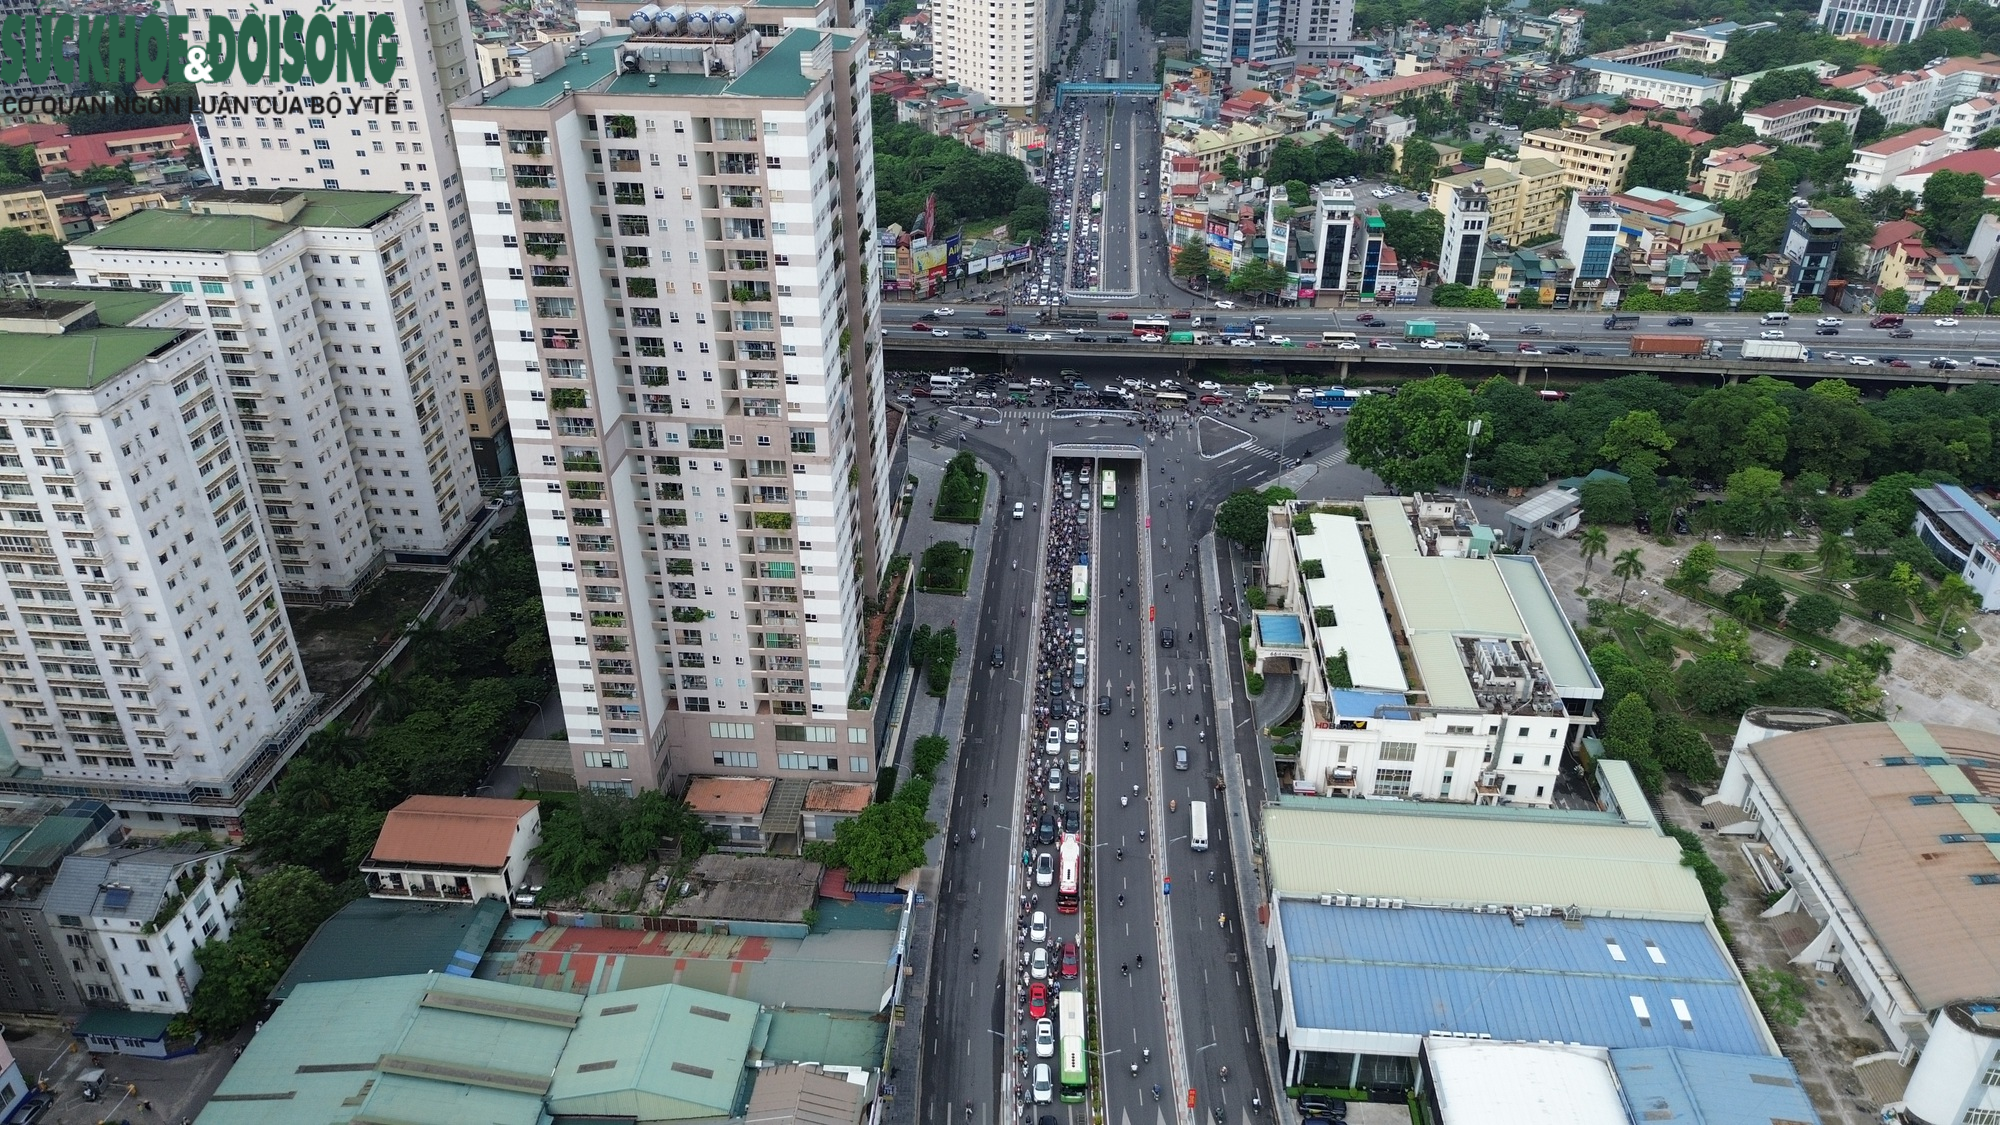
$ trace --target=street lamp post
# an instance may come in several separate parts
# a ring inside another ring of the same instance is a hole
[[[1466,423],[1466,430],[1468,437],[1463,471],[1461,477],[1460,494],[1462,498],[1467,497],[1467,488],[1469,481],[1470,465],[1473,455],[1475,440],[1483,427],[1483,419],[1473,418]]]

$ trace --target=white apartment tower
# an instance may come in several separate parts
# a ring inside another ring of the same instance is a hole
[[[446,107],[479,86],[467,6],[454,0],[325,0],[313,10],[334,17],[388,14],[399,32],[400,55],[392,90],[361,80],[322,87],[259,83],[202,84],[201,95],[386,97],[386,112],[336,115],[197,115],[194,120],[203,156],[214,182],[227,189],[316,189],[410,193],[421,198],[425,230],[437,262],[431,285],[441,293],[441,305],[424,323],[424,343],[437,352],[440,369],[448,367],[481,476],[492,479],[513,475],[513,466],[485,302],[481,293],[457,159],[450,144]],[[255,7],[182,7],[193,18],[191,36],[200,41],[210,15],[235,20]]]
[[[1293,21],[1287,10],[1287,0],[1204,0],[1196,15],[1200,20],[1201,58],[1211,66],[1226,67],[1248,63],[1268,63],[1280,57],[1283,40],[1292,31]],[[1337,23],[1337,18],[1329,15],[1329,25]],[[1351,9],[1346,17],[1351,27]]]
[[[1295,0],[1292,11],[1292,24],[1289,35],[1293,45],[1295,60],[1301,64],[1321,65],[1330,61],[1353,58],[1357,44],[1353,40],[1354,0]]]
[[[998,108],[1019,112],[1032,109],[1037,101],[1041,71],[1051,42],[1043,5],[1037,0],[939,0],[931,6],[934,73],[944,80],[976,91]]]
[[[385,563],[446,564],[482,511],[471,449],[460,439],[466,420],[449,365],[451,352],[434,345],[424,327],[440,315],[445,297],[435,284],[450,268],[432,249],[420,200],[407,194],[296,189],[201,192],[185,208],[140,211],[72,243],[72,261],[83,284],[160,292],[179,299],[189,320],[212,333],[220,356],[218,379],[245,440],[257,498],[267,520],[285,598],[307,604],[348,603]]]
[[[0,636],[1,792],[95,797],[129,813],[203,827],[234,817],[281,763],[284,748],[313,711],[280,597],[278,569],[261,525],[252,456],[228,408],[222,360],[209,333],[186,320],[182,297],[169,292],[42,290],[40,299],[0,301]]]
[[[892,535],[876,288],[863,270],[875,222],[866,32],[835,31],[833,10],[779,8],[696,12],[629,9],[602,25],[590,20],[573,55],[540,48],[529,80],[498,84],[451,108],[521,466],[523,498],[542,583],[568,737],[580,785],[614,792],[666,786],[693,772],[872,778],[877,724],[864,675],[863,595],[875,593]]]

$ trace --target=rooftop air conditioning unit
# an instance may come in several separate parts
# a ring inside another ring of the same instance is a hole
[[[1319,904],[1323,906],[1332,906],[1334,903],[1334,896],[1330,894],[1321,894],[1318,898]]]
[[[1365,903],[1366,907],[1370,909],[1376,908],[1378,904],[1378,898],[1371,896],[1366,898]]]
[[[1405,900],[1401,898],[1389,899],[1389,906],[1393,909],[1399,910],[1404,908],[1405,904]]]

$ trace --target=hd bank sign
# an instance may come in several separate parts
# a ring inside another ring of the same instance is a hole
[[[209,17],[198,41],[191,35],[191,17],[176,15],[135,15],[9,14],[0,23],[0,87],[102,83],[115,85],[134,81],[292,85],[367,82],[388,86],[399,63],[399,40],[390,15],[339,15],[317,12],[305,17],[295,13],[247,16],[239,20]],[[75,107],[103,98],[33,98],[39,107],[55,102]],[[305,100],[336,106],[342,99],[317,97]],[[153,97],[163,110],[178,109],[163,104],[177,99]],[[394,99],[350,99],[358,105]],[[0,92],[0,109],[12,100]]]

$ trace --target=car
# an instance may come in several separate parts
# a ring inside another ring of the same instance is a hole
[[[1038,910],[1031,914],[1029,926],[1029,940],[1031,944],[1045,944],[1049,936],[1047,916],[1045,912]]]
[[[1960,365],[1957,360],[1947,357],[1935,357],[1929,363],[1929,368],[1941,370],[1956,370]]]
[[[1228,310],[1234,310],[1237,306],[1234,302],[1226,300],[1221,300],[1214,302],[1213,308]]]
[[[1006,315],[1006,309],[1002,306],[994,306],[987,309],[985,315],[1000,317]]]
[[[1837,336],[1840,330],[1836,327],[1817,327],[1815,330],[1815,335],[1826,336]]]
[[[1356,322],[1362,325],[1372,327],[1378,326],[1384,323],[1372,313],[1363,312],[1356,317]]]
[[[1539,355],[1546,354],[1543,350],[1524,344],[1517,349],[1517,354],[1524,355]]]
[[[1054,336],[1049,333],[1030,333],[1026,338],[1032,342],[1048,342],[1053,340]]]
[[[1440,346],[1445,350],[1467,350],[1467,344],[1451,341],[1444,341]]]
[[[1957,327],[1960,323],[1958,319],[1951,317],[1942,317],[1933,320],[1934,326],[1943,327]]]
[[[949,332],[941,328],[933,328],[930,333],[931,336],[937,338],[949,338]]]
[[[1035,982],[1030,985],[1028,994],[1029,1014],[1031,1018],[1040,1019],[1048,1016],[1048,1001],[1049,991],[1047,985],[1041,982]]]
[[[1031,1083],[1032,1101],[1036,1104],[1048,1104],[1053,1101],[1054,1095],[1051,1077],[1051,1066],[1047,1063],[1036,1063],[1033,1069]],[[1045,985],[1037,983],[1032,987],[1045,990]],[[1046,1000],[1044,996],[1042,1007],[1046,1011]],[[1034,1005],[1031,999],[1031,1012]]]
[[[1220,384],[1212,381],[1202,381],[1196,384],[1198,390],[1206,392],[1218,392],[1223,389]]]
[[[1107,694],[1100,697],[1098,704],[1098,713],[1101,715],[1110,715],[1113,703],[1111,696]]]
[[[1876,361],[1867,356],[1855,355],[1848,359],[1849,364],[1855,366],[1874,366]]]
[[[1301,1117],[1307,1120],[1323,1120],[1344,1121],[1346,1114],[1346,1103],[1323,1095],[1307,1094],[1300,1097],[1297,1104]]]
[[[1335,343],[1336,350],[1362,350],[1362,345],[1356,341],[1350,340],[1345,340]]]
[[[1423,339],[1418,342],[1418,348],[1425,350],[1443,350],[1443,342],[1433,339]]]
[[[1229,345],[1235,347],[1255,347],[1258,343],[1257,339],[1246,337],[1237,337],[1229,340]]]
[[[1832,327],[1837,328],[1843,326],[1844,320],[1839,317],[1828,316],[1817,319],[1815,323],[1817,327]]]
[[[1204,394],[1200,396],[1199,403],[1205,406],[1216,406],[1224,404],[1227,401],[1219,395],[1215,394]]]
[[[1021,520],[1025,518],[1025,506],[1023,502],[1016,501],[1012,510],[1012,518],[1016,520]]]
[[[1048,768],[1046,782],[1050,789],[1059,788],[1062,782],[1063,772],[1059,763],[1052,763]]]
[[[1539,335],[1543,334],[1545,330],[1543,326],[1539,324],[1528,324],[1521,327],[1520,332],[1524,335]]]
[[[988,333],[984,329],[969,327],[962,330],[961,334],[963,338],[983,340],[988,338]]]
[[[1820,359],[1828,362],[1845,361],[1848,357],[1845,352],[1830,350],[1821,353]]]
[[[1038,945],[1031,950],[1029,957],[1029,968],[1031,979],[1038,981],[1047,979],[1049,975],[1050,961],[1046,947]]]
[[[1035,866],[1035,885],[1039,887],[1048,887],[1054,884],[1054,862],[1052,854],[1044,851],[1037,854]]]
[[[1113,321],[1126,321],[1130,319],[1129,313],[1121,310],[1112,312],[1106,318]]]
[[[1080,815],[1078,809],[1073,805],[1063,809],[1061,813],[1064,831],[1073,834],[1080,833]],[[1080,776],[1072,775],[1065,779],[1064,788],[1065,799],[1072,802],[1080,801]]]
[[[1267,343],[1276,346],[1294,346],[1290,338],[1283,335],[1274,335],[1267,338]]]
[[[1913,338],[1914,332],[1910,329],[1906,327],[1897,327],[1889,332],[1889,337],[1893,339],[1908,339]]]
[[[915,332],[931,332],[932,326],[926,322],[922,321],[918,321],[911,324],[910,329]]]
[[[1760,332],[1760,338],[1765,339],[1784,339],[1786,334],[1782,329],[1768,329]]]
[[[995,645],[990,656],[990,662],[993,667],[1002,667],[1005,663],[1005,657],[1004,646]]]
[[[1159,631],[1159,643],[1161,648],[1166,649],[1173,649],[1176,635],[1174,629],[1162,627]]]
[[[1062,743],[1060,730],[1052,724],[1048,730],[1043,751],[1050,756],[1060,755]]]
[[[1883,362],[1888,366],[1894,368],[1910,368],[1911,364],[1907,361],[1903,359],[1895,357],[1890,357]]]
[[[1370,346],[1379,350],[1399,350],[1396,344],[1376,339],[1371,339]]]
[[[1037,842],[1043,845],[1053,844],[1060,830],[1059,823],[1052,812],[1046,810],[1038,820],[1035,832]]]
[[[1174,768],[1178,771],[1185,771],[1189,769],[1189,751],[1183,744],[1174,748],[1175,757],[1174,762]]]
[[[1063,979],[1077,980],[1080,969],[1080,952],[1076,941],[1065,941],[1060,950],[1059,972]]]
[[[954,316],[956,310],[949,307],[937,307],[930,311],[930,316],[942,318]]]
[[[1190,310],[1175,310],[1170,315],[1170,319],[1177,320],[1187,320],[1191,319],[1193,314]]]
[[[1090,334],[1083,334],[1075,337],[1075,342],[1093,343],[1098,342],[1098,337]]]
[[[1047,1018],[1037,1019],[1035,1026],[1035,1055],[1039,1058],[1052,1057],[1055,1051],[1055,1043],[1053,1021]]]
[[[1694,317],[1681,315],[1670,317],[1666,323],[1668,327],[1692,327],[1695,323]]]
[[[1065,722],[1063,729],[1063,741],[1067,744],[1074,744],[1080,741],[1080,723],[1075,719],[1070,719]]]
[[[1072,645],[1081,648],[1085,643],[1087,634],[1083,626],[1073,626],[1072,631],[1070,636]]]
[[[1065,334],[1073,336],[1080,336],[1088,330],[1079,326],[1071,326],[1064,329]]]

